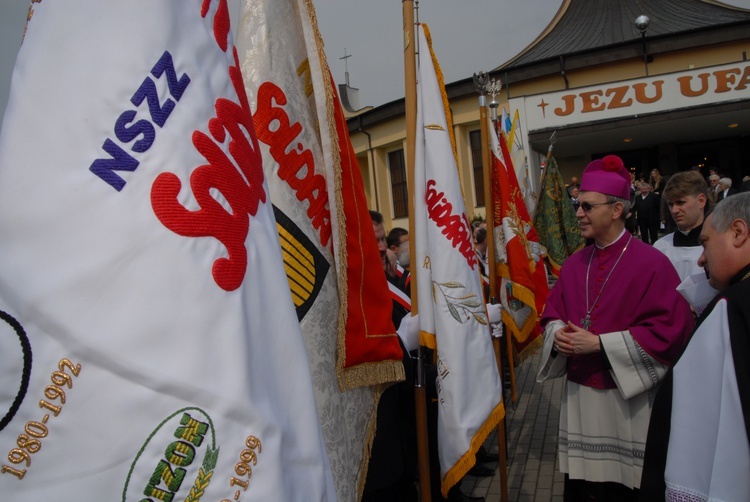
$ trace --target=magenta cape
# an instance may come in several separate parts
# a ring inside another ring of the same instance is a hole
[[[662,253],[626,233],[616,242],[603,250],[591,245],[574,254],[565,261],[556,284],[550,293],[542,317],[542,326],[555,319],[581,326],[587,311],[587,304],[591,306],[610,272],[613,272],[592,310],[590,332],[597,335],[628,330],[640,346],[651,356],[660,362],[672,365],[686,344],[693,327],[693,321],[689,306],[676,289],[680,282],[678,275],[668,258]],[[567,365],[568,379],[577,383],[597,388],[616,388],[615,382],[604,368],[600,353],[569,357]],[[591,253],[594,253],[589,274],[589,299],[587,303],[585,282]],[[618,265],[611,271],[626,244],[626,249]]]

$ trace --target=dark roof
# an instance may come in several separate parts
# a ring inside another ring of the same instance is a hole
[[[647,39],[652,38],[750,21],[750,11],[707,0],[565,0],[554,19],[540,37],[513,59],[497,69],[507,70],[569,55],[617,45],[640,39],[641,35],[633,23],[638,16],[645,15],[651,19],[645,34]]]
[[[567,71],[644,56],[640,32],[635,28],[634,21],[640,15],[647,15],[651,20],[645,36],[650,56],[714,44],[748,39],[750,35],[750,10],[732,7],[715,0],[563,0],[556,16],[543,32],[519,55],[490,72],[491,76],[502,79],[507,89],[514,83],[543,76],[563,74]],[[406,112],[404,98],[400,98],[347,119],[350,132],[365,129],[382,121],[401,116]],[[445,85],[449,99],[477,93],[471,76]]]

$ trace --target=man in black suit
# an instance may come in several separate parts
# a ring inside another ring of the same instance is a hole
[[[568,189],[569,196],[575,212],[577,212],[579,205],[580,207],[580,202],[578,201],[579,191],[579,185],[571,185]]]
[[[719,202],[730,195],[734,195],[738,191],[732,187],[732,179],[724,177],[719,180],[717,187],[716,197],[716,201]]]
[[[641,234],[641,240],[645,243],[652,245],[658,238],[658,234],[660,219],[659,197],[650,192],[650,185],[642,181],[638,186],[640,193],[635,196],[634,207],[634,212]]]

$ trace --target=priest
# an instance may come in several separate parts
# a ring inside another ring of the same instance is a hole
[[[644,451],[653,395],[657,386],[683,348],[693,325],[689,305],[676,290],[680,280],[668,257],[625,232],[625,221],[630,208],[630,177],[619,156],[610,155],[589,164],[583,173],[577,215],[583,237],[595,242],[565,260],[557,284],[550,293],[542,318],[545,339],[536,381],[565,377],[558,438],[560,470],[565,474],[565,501],[591,500],[624,501],[636,500],[642,472]]]
[[[697,261],[702,252],[699,238],[708,209],[709,199],[708,186],[700,172],[691,170],[677,173],[671,176],[665,187],[663,194],[670,212],[677,226],[677,231],[666,235],[654,243],[654,248],[665,254],[675,267],[681,280],[685,280],[689,276],[701,271]]]
[[[750,500],[750,365],[748,361],[750,354],[750,193],[742,193],[721,201],[704,223],[700,238],[703,248],[699,263],[706,270],[710,285],[720,291],[699,317],[695,331],[679,361],[668,374],[656,397],[652,420],[649,429],[643,479],[641,487],[641,500]]]

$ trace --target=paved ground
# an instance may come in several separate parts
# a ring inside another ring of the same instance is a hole
[[[557,457],[557,436],[563,379],[557,379],[538,384],[535,379],[539,358],[538,353],[517,367],[516,372],[518,400],[514,405],[506,400],[506,427],[508,470],[508,500],[512,502],[563,502],[563,475],[559,473]],[[479,478],[468,476],[464,478],[461,488],[464,493],[486,497],[487,502],[501,501],[501,485],[498,469],[493,477]],[[498,448],[497,434],[493,433],[484,444],[490,452],[496,452]]]

